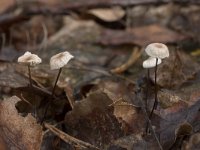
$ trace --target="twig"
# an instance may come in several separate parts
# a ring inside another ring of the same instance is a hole
[[[44,126],[56,135],[61,139],[67,143],[68,143],[78,146],[82,148],[86,148],[98,150],[100,149],[96,147],[97,146],[92,145],[89,143],[83,141],[71,136],[64,132],[49,124],[45,123]]]
[[[21,100],[27,103],[28,105],[29,103],[29,106],[33,107],[33,103],[32,105],[28,100],[25,99],[22,93],[21,93],[20,97],[21,95]]]
[[[115,101],[109,105],[107,105],[111,107],[112,106],[131,106],[135,108],[136,108],[140,107],[133,104],[131,104],[125,101],[121,98],[119,100]],[[118,105],[118,103],[119,103],[119,104]]]
[[[137,47],[135,48],[134,48],[132,53],[130,57],[126,63],[118,67],[111,70],[111,73],[123,73],[125,71],[135,63],[141,55],[142,53],[142,51]]]
[[[71,87],[68,83],[65,87],[65,89],[64,89],[68,100],[70,105],[72,109],[74,108],[75,100],[73,96],[73,92]]]
[[[162,146],[158,138],[154,129],[153,128],[151,121],[148,116],[148,114],[142,101],[141,96],[137,96],[141,104],[142,111],[144,112],[146,120],[147,120],[150,128],[150,130],[154,136],[157,142],[160,149],[161,150],[163,150]]]

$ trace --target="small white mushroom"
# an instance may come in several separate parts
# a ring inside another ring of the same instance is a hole
[[[36,54],[32,54],[32,53],[27,51],[26,53],[25,51],[25,54],[19,57],[18,60],[19,63],[28,64],[26,65],[34,66],[41,63],[42,62],[41,58],[39,58]]]
[[[59,69],[59,71],[57,75],[56,79],[52,92],[52,97],[53,99],[54,95],[57,83],[59,79],[60,75],[62,71],[62,68],[73,58],[75,57],[68,52],[66,51],[64,52],[62,52],[55,55],[51,57],[50,62],[50,66],[51,70]],[[49,104],[46,108],[43,118],[44,119],[46,115],[46,113],[49,107]],[[73,104],[71,101],[70,104]],[[74,107],[72,106],[71,106],[72,108]]]
[[[75,57],[68,52],[66,50],[65,52],[59,53],[51,57],[50,62],[50,66],[51,70],[59,69],[63,67],[73,58]]]
[[[150,57],[154,57],[162,59],[168,57],[169,57],[169,52],[168,48],[165,44],[159,43],[153,43],[149,44],[146,48],[145,51]]]
[[[159,58],[151,57],[150,56],[147,60],[143,61],[143,68],[151,68],[156,67],[156,58],[157,60],[157,65],[161,64],[162,60]]]
[[[33,53],[26,51],[28,52],[24,52],[26,53],[18,58],[18,62],[23,64],[27,65],[28,69],[29,77],[30,86],[32,87],[32,83],[31,72],[30,66],[34,66],[41,63],[42,61],[43,60],[36,55],[37,54],[31,54]]]

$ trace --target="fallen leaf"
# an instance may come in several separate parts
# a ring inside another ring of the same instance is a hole
[[[117,120],[113,114],[113,109],[108,106],[112,103],[112,99],[111,101],[108,96],[100,91],[95,91],[97,92],[90,93],[87,97],[87,98],[82,100],[79,102],[75,103],[73,110],[67,113],[65,117],[65,124],[69,130],[66,132],[73,136],[74,136],[79,139],[92,144],[100,148],[105,148],[111,141],[120,137],[124,135],[124,133],[119,122]],[[76,131],[76,135],[75,133],[74,131]]]
[[[1,0],[0,3],[0,14],[5,11],[10,7],[14,5],[16,3],[15,0]]]
[[[146,46],[146,45],[154,42],[169,43],[175,43],[178,41],[180,41],[187,38],[187,37],[181,34],[175,32],[165,27],[156,24],[154,25],[149,25],[147,26],[134,28],[127,31],[113,30],[104,30],[101,35],[98,41],[97,42],[104,45],[115,45],[115,46],[127,44],[133,44],[141,46]]]
[[[0,85],[4,87],[16,88],[20,87],[27,86],[29,82],[28,80],[29,79],[23,76],[23,75],[18,73],[17,70],[18,68],[19,70],[19,65],[12,63],[0,63]]]
[[[100,8],[90,9],[88,12],[88,13],[93,15],[102,20],[108,22],[113,22],[119,20],[125,15],[125,11],[122,8],[118,7],[114,7],[110,8]]]
[[[190,138],[188,142],[184,143],[182,148],[180,149],[187,150],[199,150],[200,148],[200,133],[195,133],[197,134],[193,134]]]
[[[197,73],[200,69],[199,64],[193,60],[190,56],[182,51],[175,50],[171,50],[170,53],[170,57],[169,57],[162,61],[164,62],[158,66],[157,77],[157,84],[161,86],[162,87],[169,88],[174,87],[178,87],[188,80],[194,78],[195,73]],[[152,71],[151,76],[151,78],[154,82],[154,74]]]
[[[15,104],[21,100],[17,97],[15,96],[11,97],[11,98],[3,100],[0,104],[0,124],[1,128],[0,129],[1,136],[4,140],[6,144],[6,145],[9,149],[13,149],[36,150],[40,149],[41,144],[43,135],[42,127],[38,124],[37,123],[34,117],[30,114],[29,114],[25,117],[20,116],[17,111],[15,107]]]
[[[174,143],[176,138],[180,135],[188,134],[194,127],[198,130],[200,129],[200,126],[195,123],[200,121],[199,114],[200,104],[200,100],[199,98],[189,104],[182,101],[181,101],[166,109],[161,109],[155,112],[160,118],[155,119],[152,123],[156,125],[155,126],[160,138],[160,141],[165,148],[170,148]]]

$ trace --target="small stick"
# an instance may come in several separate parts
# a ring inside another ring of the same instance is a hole
[[[142,51],[137,47],[138,48],[134,48],[130,57],[127,62],[118,67],[111,70],[111,73],[123,73],[125,71],[131,66],[138,60],[142,53]]]
[[[150,118],[149,119],[148,114],[145,108],[141,99],[141,96],[137,96],[141,104],[142,111],[144,112],[146,120],[147,120],[150,128],[150,130],[154,136],[158,144],[160,150],[163,150],[162,146],[158,138],[154,129],[153,128]]]
[[[68,143],[78,146],[82,148],[86,148],[98,150],[100,149],[96,147],[97,146],[92,145],[89,143],[83,141],[71,136],[64,132],[49,124],[45,123],[44,126],[56,135],[61,139],[67,143]]]

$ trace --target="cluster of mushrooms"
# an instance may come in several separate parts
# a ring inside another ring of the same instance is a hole
[[[150,113],[149,117],[150,119],[152,115],[155,108],[156,109],[158,103],[157,96],[157,66],[161,63],[163,58],[169,57],[169,52],[168,48],[165,44],[159,43],[151,43],[153,44],[149,44],[146,48],[145,51],[149,57],[148,59],[143,62],[143,68],[146,68],[147,70],[147,81],[149,80],[150,68],[154,68],[155,66],[155,99],[153,107]],[[61,73],[64,66],[68,64],[68,62],[75,57],[68,52],[66,50],[65,52],[59,53],[51,57],[50,62],[50,66],[51,70],[59,70],[53,89],[51,95],[52,93],[52,98],[54,95],[56,86]],[[35,54],[33,54],[30,52],[25,52],[25,54],[18,58],[18,62],[26,65],[28,69],[29,79],[30,84],[31,88],[33,85],[31,75],[31,67],[33,67],[36,65],[41,63],[42,61],[42,59]],[[145,106],[147,110],[148,91],[148,82],[147,82],[146,101]],[[46,112],[48,108],[49,107],[47,107]]]
[[[154,109],[158,108],[157,107],[158,102],[157,97],[157,66],[162,63],[162,59],[169,57],[169,52],[168,48],[165,44],[159,43],[152,43],[148,45],[145,50],[146,54],[150,57],[148,59],[143,62],[143,68],[146,68],[147,70],[147,86],[145,106],[147,110],[148,91],[148,87],[149,73],[150,75],[149,70],[150,68],[154,68],[155,66],[155,79],[154,83],[155,87],[155,99],[153,107],[149,116],[150,119],[153,113]]]
[[[55,89],[63,67],[68,64],[68,62],[75,57],[68,52],[66,50],[65,52],[59,53],[51,57],[50,62],[50,66],[51,70],[59,70],[55,83],[53,89],[51,93],[51,96],[54,97]],[[24,64],[26,65],[28,69],[29,81],[30,87],[34,86],[33,85],[31,75],[31,67],[33,67],[41,63],[42,63],[42,59],[38,56],[35,54],[30,53],[32,52],[25,52],[25,54],[19,57],[18,60],[19,63]],[[47,105],[47,107],[45,111],[44,116],[45,117],[49,105]]]

